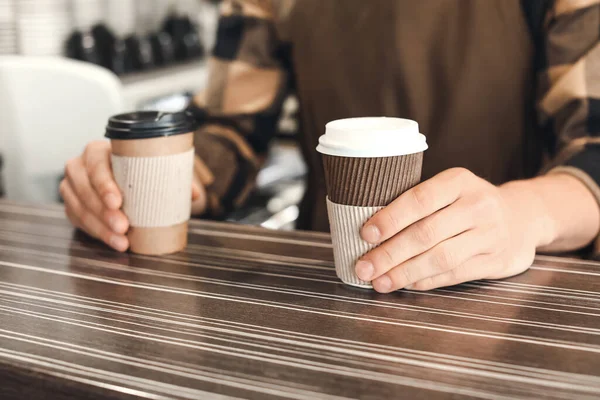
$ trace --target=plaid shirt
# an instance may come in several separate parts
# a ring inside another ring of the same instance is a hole
[[[195,97],[190,109],[202,123],[195,142],[198,157],[197,166],[208,189],[210,214],[215,217],[242,205],[253,187],[256,175],[267,151],[269,142],[274,135],[282,103],[292,84],[290,71],[292,66],[287,49],[293,49],[294,37],[282,41],[277,29],[279,22],[295,7],[303,7],[304,3],[293,0],[230,0],[223,3],[215,48],[209,63],[211,72],[207,90]],[[575,176],[585,183],[600,203],[600,0],[558,0],[549,2],[539,32],[533,32],[533,36],[538,38],[535,50],[537,77],[537,97],[532,105],[536,110],[538,127],[534,134],[543,136],[545,168],[538,173],[566,172]],[[297,80],[308,78],[298,75]]]

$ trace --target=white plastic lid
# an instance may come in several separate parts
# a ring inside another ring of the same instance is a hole
[[[425,136],[419,133],[419,127],[417,122],[409,119],[382,117],[363,117],[361,118],[351,118],[332,121],[326,124],[326,133],[319,138],[318,152],[329,155],[344,157],[388,157],[405,155],[423,152],[428,148]]]

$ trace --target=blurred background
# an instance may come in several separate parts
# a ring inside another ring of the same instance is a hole
[[[86,142],[103,137],[103,129],[107,118],[114,113],[141,109],[173,111],[185,108],[191,96],[205,87],[207,78],[206,58],[214,45],[218,19],[219,0],[0,0],[0,151],[2,170],[2,194],[6,199],[36,203],[59,202],[58,187],[65,161],[81,153]],[[280,229],[293,229],[298,213],[298,204],[303,194],[306,169],[296,143],[298,101],[291,95],[285,102],[277,139],[271,149],[269,159],[257,179],[257,188],[246,207],[228,216],[228,220]]]

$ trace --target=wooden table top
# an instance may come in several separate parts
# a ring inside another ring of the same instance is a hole
[[[295,399],[481,398],[486,399],[531,398],[598,398],[600,394],[600,263],[539,256],[528,273],[503,281],[471,283],[425,293],[403,291],[388,295],[343,286],[334,274],[329,236],[303,232],[287,233],[229,224],[192,222],[188,251],[163,258],[118,254],[73,232],[59,208],[0,203],[0,399],[86,399],[91,398],[210,399],[214,398]]]

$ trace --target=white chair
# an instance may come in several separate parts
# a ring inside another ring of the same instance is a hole
[[[58,182],[67,160],[81,153],[86,143],[95,139],[102,139],[108,117],[123,111],[122,85],[116,75],[103,68],[85,63],[62,58],[9,56],[0,56],[0,152],[4,161],[3,170],[5,197],[12,200],[40,203],[56,202],[58,198]]]

